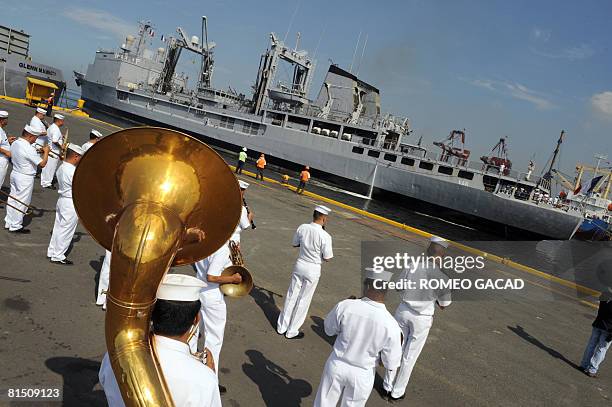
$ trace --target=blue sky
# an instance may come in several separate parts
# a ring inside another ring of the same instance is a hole
[[[435,1],[419,0],[397,1],[322,1],[318,0],[254,1],[52,1],[38,0],[34,2],[10,2],[4,5],[0,23],[23,29],[32,35],[31,54],[35,60],[61,67],[68,78],[73,69],[84,70],[98,48],[116,48],[127,33],[135,32],[137,20],[150,19],[159,34],[173,35],[179,25],[191,35],[199,35],[201,15],[209,17],[209,38],[217,44],[214,85],[223,88],[228,86],[250,95],[250,85],[254,82],[260,55],[269,44],[269,33],[274,30],[281,39],[289,32],[286,43],[294,45],[296,31],[301,32],[301,46],[313,54],[316,48],[317,71],[311,89],[311,97],[316,97],[330,59],[348,70],[360,32],[362,46],[367,35],[367,44],[362,61],[360,49],[354,68],[359,68],[359,77],[380,88],[384,110],[411,118],[416,141],[420,135],[427,144],[444,138],[454,128],[466,128],[468,146],[474,159],[487,152],[501,136],[509,137],[510,154],[516,169],[523,169],[530,158],[535,157],[539,172],[549,157],[561,129],[567,132],[561,158],[562,169],[572,173],[575,161],[593,162],[593,153],[612,154],[612,35],[609,21],[612,16],[612,1]],[[194,58],[188,55],[181,64],[188,68]]]

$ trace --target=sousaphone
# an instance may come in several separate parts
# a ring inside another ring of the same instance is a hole
[[[105,329],[106,342],[112,367],[126,406],[172,406],[173,402],[164,379],[150,341],[150,318],[158,287],[163,277],[172,265],[190,264],[210,255],[229,239],[239,220],[242,203],[236,178],[221,157],[205,144],[183,133],[157,127],[143,127],[118,131],[100,140],[84,155],[76,169],[73,182],[73,196],[76,210],[85,227],[96,241],[112,252]]]

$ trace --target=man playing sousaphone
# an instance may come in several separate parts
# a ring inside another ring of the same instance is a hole
[[[205,283],[194,277],[178,274],[167,274],[157,292],[157,299],[152,314],[153,343],[164,378],[176,407],[188,406],[216,407],[221,406],[217,377],[214,372],[215,362],[209,350],[205,349],[202,356],[191,354],[189,343],[195,334],[200,320],[199,312],[200,308],[199,293]],[[125,407],[107,352],[104,357],[99,374],[99,381],[103,388],[110,407]]]

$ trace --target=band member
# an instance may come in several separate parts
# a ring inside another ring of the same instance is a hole
[[[53,124],[50,125],[47,130],[47,138],[52,152],[59,156],[64,142],[64,139],[60,129],[64,123],[64,116],[56,113],[54,116]],[[60,159],[53,156],[49,156],[47,165],[46,165],[41,174],[41,187],[46,188],[51,188]]]
[[[205,407],[220,407],[221,403],[218,387],[218,380],[214,372],[215,360],[206,348],[203,353],[205,357],[192,354],[189,345],[190,339],[195,335],[199,321],[200,302],[198,298],[199,292],[204,285],[201,281],[193,277],[180,274],[167,274],[157,292],[157,299],[151,316],[154,347],[160,369],[176,407],[200,406]],[[125,407],[107,352],[103,359],[99,374],[99,381],[104,390],[109,407]]]
[[[250,184],[242,180],[238,180],[239,185],[242,199],[243,203],[241,210],[241,215],[240,220],[233,234],[230,239],[239,245],[240,245],[240,235],[243,230],[248,228],[254,224],[254,214],[251,210],[246,208],[245,201],[245,197],[246,191],[250,185]]]
[[[404,340],[401,367],[397,370],[386,370],[383,386],[386,398],[393,400],[399,400],[404,398],[406,389],[413,369],[426,341],[428,334],[433,322],[433,317],[436,305],[441,309],[451,306],[451,294],[449,290],[434,290],[424,289],[414,290],[406,289],[402,295],[402,300],[395,313],[395,317],[403,333]],[[448,278],[441,270],[434,265],[429,267],[421,266],[411,273],[406,273],[405,277],[416,281],[425,279],[434,280],[447,280]],[[443,257],[449,244],[446,240],[433,235],[427,250],[427,256],[434,258]]]
[[[38,136],[36,143],[42,146],[46,145],[48,141],[47,136],[47,127],[43,120],[46,114],[46,110],[39,107],[36,110],[34,115],[31,119],[29,124],[33,130],[37,132]]]
[[[110,269],[111,257],[111,252],[106,249],[105,255],[100,271],[99,279],[98,284],[98,293],[96,301],[96,305],[102,306],[105,311],[106,307],[106,292],[109,286]]]
[[[90,148],[98,141],[104,136],[98,131],[94,129],[92,129],[89,135],[89,141],[85,143],[81,146],[85,153]]]
[[[10,184],[11,186],[10,195],[28,205],[30,205],[37,167],[44,168],[47,163],[49,150],[49,145],[42,147],[42,157],[38,154],[36,150],[32,145],[41,133],[30,126],[26,125],[21,136],[11,144],[11,156],[13,166],[10,177]],[[11,206],[7,205],[6,209],[5,224],[5,228],[11,232],[24,233],[31,233],[28,229],[23,228],[23,222],[24,214]],[[10,197],[7,203],[23,210],[26,211],[26,207]]]
[[[51,239],[48,248],[47,255],[52,263],[67,265],[74,264],[66,258],[65,254],[69,247],[78,223],[78,217],[72,199],[72,182],[76,166],[80,160],[83,152],[80,146],[70,143],[67,148],[66,157],[57,172],[59,197],[56,206],[56,216]]]
[[[224,269],[232,265],[230,254],[229,241],[207,258],[196,263],[195,265],[197,276],[200,280],[206,283],[200,294],[201,307],[201,328],[205,334],[205,347],[210,349],[218,369],[220,365],[220,354],[223,343],[227,314],[226,304],[223,293],[219,290],[219,285],[228,283],[239,284],[242,280],[240,274],[236,273],[231,276],[220,276]],[[220,387],[221,393],[225,392],[225,387]]]
[[[333,257],[332,244],[332,238],[324,229],[329,214],[332,210],[319,204],[314,210],[312,223],[299,226],[293,238],[293,246],[300,249],[298,258],[294,267],[283,310],[278,317],[277,332],[289,339],[298,339],[303,337],[304,333],[299,331],[305,319],[320,276],[322,261],[328,261]]]
[[[380,283],[391,281],[392,272],[375,272],[369,269],[364,284],[364,297],[360,299],[347,299],[337,304],[324,320],[325,333],[330,336],[337,335],[332,352],[326,362],[314,404],[317,407],[335,407],[341,399],[341,406],[365,406],[374,385],[376,363],[379,358],[386,368],[394,370],[400,366],[402,353],[401,340],[401,330],[397,322],[387,310],[384,304],[387,288],[381,288]],[[374,284],[377,279],[379,285]]]
[[[9,137],[4,130],[8,123],[8,118],[9,114],[5,111],[0,111],[0,189],[4,183],[4,182],[8,169],[11,156],[10,149],[11,143],[16,139],[13,137]]]

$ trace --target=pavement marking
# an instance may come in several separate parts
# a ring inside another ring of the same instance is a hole
[[[596,297],[600,297],[601,293],[588,287],[563,279],[536,269],[490,253],[447,239],[455,247],[466,252],[479,255],[491,261],[522,271],[576,290],[584,294]],[[369,212],[305,190],[302,195],[328,203],[348,210],[369,218],[379,221],[425,238],[429,238],[435,235],[425,231]],[[292,191],[296,191],[297,187],[284,183],[268,177],[264,177],[264,181],[273,184],[281,185]],[[123,128],[101,120],[95,119],[89,117],[89,119],[117,128],[122,129]],[[247,170],[243,170],[244,174],[255,178],[256,174]],[[259,185],[271,189],[273,189],[255,181],[253,182]],[[231,169],[235,170],[235,166],[228,164]]]

